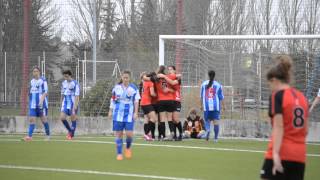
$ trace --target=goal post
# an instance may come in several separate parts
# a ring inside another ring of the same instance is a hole
[[[289,54],[293,59],[295,68],[294,73],[295,78],[293,82],[298,89],[304,92],[311,92],[309,99],[315,95],[316,91],[320,86],[320,73],[313,68],[318,67],[316,62],[320,57],[320,34],[312,35],[159,35],[159,65],[175,65],[181,67],[182,81],[182,98],[199,98],[195,89],[200,86],[201,82],[207,79],[207,72],[210,68],[216,71],[216,79],[223,85],[228,97],[228,115],[224,118],[231,119],[260,120],[265,119],[264,115],[268,105],[269,87],[264,77],[267,70],[272,64],[272,57],[281,54]],[[191,100],[183,99],[182,106],[189,107],[189,103],[193,103],[195,107],[200,103],[195,99]],[[176,55],[177,52],[181,53],[181,62],[177,65]],[[182,108],[182,112],[185,115],[188,110]]]

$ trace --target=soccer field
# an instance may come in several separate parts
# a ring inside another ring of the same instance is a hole
[[[133,158],[129,160],[117,161],[115,157],[114,137],[98,136],[94,137],[82,136],[77,137],[72,141],[67,141],[61,136],[55,136],[48,142],[43,140],[42,136],[35,136],[33,142],[23,142],[19,139],[23,136],[11,135],[0,135],[0,180],[15,179],[28,179],[32,180],[41,179],[57,179],[61,180],[68,179],[74,179],[78,180],[87,179],[177,179],[191,179],[248,180],[259,179],[259,172],[262,164],[264,152],[268,142],[241,140],[221,140],[216,144],[206,142],[202,140],[187,140],[180,142],[154,142],[148,143],[139,138],[135,139],[133,147]],[[320,144],[308,144],[308,158],[306,168],[306,180],[315,180],[320,178]]]

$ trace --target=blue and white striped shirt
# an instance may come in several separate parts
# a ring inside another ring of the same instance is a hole
[[[222,85],[216,81],[213,81],[212,86],[207,89],[206,87],[209,83],[209,80],[207,80],[202,83],[201,88],[200,95],[204,111],[220,111],[220,100],[221,102],[224,98],[222,87]]]
[[[137,87],[134,84],[130,83],[128,87],[126,87],[122,84],[118,84],[113,88],[112,93],[112,101],[113,105],[110,106],[113,107],[113,118],[112,116],[113,121],[124,122],[133,122],[133,116],[135,108],[134,104],[139,101],[140,97],[139,91]]]
[[[72,109],[75,101],[75,97],[80,95],[80,90],[78,82],[76,80],[72,80],[70,81],[64,80],[62,83],[61,90],[61,94],[64,96],[62,104],[62,108],[67,109]]]
[[[44,77],[40,77],[42,78],[36,79],[33,78],[30,82],[29,100],[29,108],[32,109],[40,108],[39,105],[41,96],[45,93],[48,93],[48,87],[46,79]],[[47,97],[45,97],[42,108],[48,108],[48,101]]]

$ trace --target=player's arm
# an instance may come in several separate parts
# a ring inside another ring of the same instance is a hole
[[[77,108],[78,108],[80,96],[80,90],[79,85],[77,82],[76,84],[75,87],[76,85],[75,90],[75,98],[74,107],[73,107],[75,111]]]
[[[221,103],[221,106],[224,113],[225,110],[225,105],[224,96],[222,88],[222,86],[221,86],[218,91],[218,97]]]
[[[43,84],[43,93],[40,98],[39,106],[42,107],[43,105],[43,103],[45,99],[48,94],[48,88],[47,81],[44,81]]]
[[[149,78],[146,74],[142,76],[142,79],[145,81],[151,81],[151,80],[150,76]]]
[[[313,112],[312,111],[317,104],[319,103],[320,99],[320,98],[318,95],[314,100],[309,110],[309,112]]]
[[[151,86],[150,89],[150,94],[152,97],[156,97],[157,95],[155,91],[154,86]]]
[[[176,80],[173,80],[166,75],[162,74],[158,74],[157,76],[158,78],[162,78],[166,80],[166,83],[167,81],[170,85],[174,85],[179,84],[179,81],[175,79]]]
[[[111,97],[110,102],[108,114],[108,118],[111,119],[113,112],[114,102],[112,98]]]
[[[200,96],[200,110],[203,111],[203,95],[204,87],[205,86],[201,85]]]
[[[283,172],[283,168],[281,163],[280,150],[283,138],[284,130],[284,124],[282,112],[282,107],[283,91],[279,91],[281,92],[276,93],[272,100],[275,103],[271,103],[274,104],[272,108],[273,116],[273,128],[272,132],[273,138],[273,153],[272,151],[274,164],[272,170],[274,175],[277,172],[275,171],[282,172]]]
[[[61,106],[63,101],[64,95],[64,89],[62,84],[61,89],[61,95],[60,100],[60,104]]]
[[[141,99],[139,91],[137,91],[137,92],[134,99],[134,120],[137,120],[138,118],[139,103],[140,98]]]

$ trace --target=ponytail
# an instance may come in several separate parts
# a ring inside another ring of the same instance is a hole
[[[273,78],[275,78],[285,83],[290,83],[290,81],[292,74],[292,60],[290,56],[285,55],[281,55],[274,58],[277,64],[270,69],[267,74],[267,78],[269,81]]]
[[[212,86],[215,76],[215,71],[211,70],[208,72],[209,80],[209,82],[206,87],[206,89],[208,89]]]

